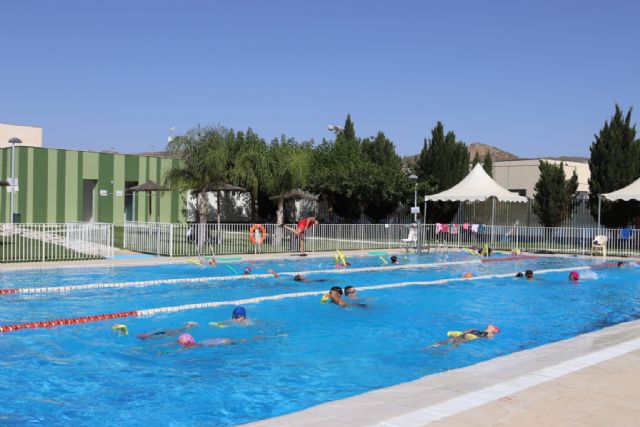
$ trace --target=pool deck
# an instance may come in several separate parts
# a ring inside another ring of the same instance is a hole
[[[323,404],[292,414],[247,424],[252,427],[279,426],[362,426],[399,427],[432,425],[437,427],[502,426],[534,427],[547,426],[640,426],[640,319],[578,336],[573,338],[504,356],[463,368],[424,377],[414,381]]]
[[[432,425],[437,427],[490,426],[538,427],[543,426],[640,426],[640,320],[636,320],[539,347],[514,353],[470,366],[424,377],[414,381],[319,405],[291,414],[248,424],[250,426],[363,426],[396,427]],[[115,259],[61,262],[6,264],[0,266],[0,271],[42,268],[104,267],[172,264],[183,264],[188,257],[174,258],[135,255],[122,252]],[[261,255],[242,255],[242,261],[277,259],[287,258],[288,254],[265,254]],[[331,253],[310,253],[309,257],[325,257]],[[350,255],[366,255],[368,251],[352,251]],[[602,261],[602,257],[593,257],[594,260]]]

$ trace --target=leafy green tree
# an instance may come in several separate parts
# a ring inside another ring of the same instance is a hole
[[[311,188],[327,200],[338,215],[344,218],[354,221],[358,219],[362,211],[362,202],[365,181],[371,174],[371,168],[363,151],[361,142],[356,137],[354,125],[349,114],[345,122],[344,130],[340,132],[334,141],[324,140],[314,151],[313,174]]]
[[[313,155],[312,144],[308,142],[300,144],[293,139],[282,135],[280,140],[274,139],[267,148],[266,155],[266,164],[262,176],[267,194],[277,200],[277,209],[276,220],[278,224],[284,224],[284,196],[286,192],[299,188],[302,189],[307,187]]]
[[[479,151],[476,151],[475,156],[472,163],[472,170],[478,163],[482,163],[481,162],[479,154]]]
[[[450,131],[445,135],[442,122],[438,122],[432,130],[430,140],[425,139],[423,148],[416,164],[419,179],[424,182],[423,186],[429,189],[429,195],[451,188],[466,176],[469,170],[469,156],[467,148],[463,142],[457,140],[454,132]],[[455,214],[458,204],[454,202],[437,202],[431,203],[427,212],[426,222],[449,222]]]
[[[589,161],[590,175],[589,183],[590,191],[590,208],[593,218],[597,220],[598,210],[598,195],[620,189],[632,183],[640,174],[640,145],[636,139],[636,127],[631,125],[631,107],[625,115],[616,103],[614,114],[610,121],[605,123],[599,134],[594,136],[595,140],[590,146],[591,156]],[[602,207],[601,222],[608,227],[625,227],[640,215],[640,203],[636,201],[627,201],[607,202],[602,199]]]
[[[396,210],[400,201],[406,198],[408,191],[408,180],[402,169],[402,159],[396,153],[394,144],[381,132],[379,132],[373,140],[366,138],[362,141],[362,150],[367,161],[368,172],[362,191],[362,203],[364,213],[376,222],[381,221]]]
[[[535,213],[544,227],[556,227],[569,217],[575,205],[575,199],[578,183],[576,172],[574,171],[572,177],[567,181],[562,164],[557,165],[541,160],[539,165],[540,177],[534,188],[535,190],[534,203],[532,207],[534,213]]]
[[[486,156],[485,156],[483,164],[483,168],[487,174],[491,177],[493,177],[493,161],[491,156],[489,152],[487,152]]]

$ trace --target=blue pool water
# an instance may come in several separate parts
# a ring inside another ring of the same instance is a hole
[[[207,322],[228,320],[232,307],[196,310],[46,329],[24,330],[0,335],[0,362],[2,369],[0,424],[40,423],[46,425],[79,424],[102,425],[231,425],[288,413],[320,403],[357,394],[581,334],[640,317],[639,268],[588,270],[576,285],[566,281],[567,272],[540,274],[539,280],[529,281],[513,277],[454,281],[440,285],[402,287],[361,292],[369,307],[341,309],[332,304],[320,304],[317,296],[285,299],[246,305],[252,326],[217,328]],[[64,293],[0,295],[0,325],[86,315],[326,289],[332,286],[363,286],[460,277],[470,271],[474,276],[586,265],[594,262],[573,257],[482,263],[467,254],[409,256],[403,263],[416,264],[469,260],[469,264],[339,274],[311,273],[306,277],[330,280],[323,283],[297,283],[288,274],[283,277],[118,289],[101,289]],[[187,264],[147,267],[43,270],[28,272],[4,272],[0,277],[0,288],[33,287],[173,278],[221,276],[234,274],[224,265],[201,268]],[[229,346],[196,348],[178,352],[172,338],[151,341],[135,338],[138,333],[178,327],[189,321],[200,323],[188,331],[198,340],[220,337],[249,341]],[[497,339],[472,342],[459,347],[426,350],[422,347],[446,337],[446,331],[482,327],[495,322],[502,330]],[[279,261],[263,261],[252,264],[254,273],[264,273],[270,267],[282,272],[333,269],[333,258],[307,259],[292,258]],[[378,256],[352,258],[353,267],[382,265]],[[110,330],[114,323],[126,323],[131,333],[122,337]],[[229,264],[241,272],[246,263]]]

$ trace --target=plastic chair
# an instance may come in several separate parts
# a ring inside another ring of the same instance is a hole
[[[599,250],[601,252],[603,257],[606,257],[606,246],[608,238],[604,235],[599,235],[594,237],[594,239],[592,243],[591,251],[591,255],[597,254]]]
[[[402,238],[402,242],[406,245],[407,250],[411,247],[417,248],[417,225],[413,224],[409,230],[409,232],[407,238],[403,239]]]

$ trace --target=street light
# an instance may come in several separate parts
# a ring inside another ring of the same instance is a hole
[[[20,144],[23,142],[18,138],[14,137],[14,138],[9,139],[8,143],[12,145],[12,149],[11,172],[11,188],[10,211],[10,223],[13,224],[14,220],[14,195],[16,186],[15,185],[14,165],[15,161],[15,144]]]
[[[344,131],[344,128],[340,126],[336,125],[328,125],[328,130],[333,132],[337,135]]]
[[[417,213],[418,209],[417,202],[417,186],[418,176],[414,174],[412,174],[407,178],[409,179],[413,181],[414,181],[414,207],[412,210],[414,214],[414,222],[417,223]]]

